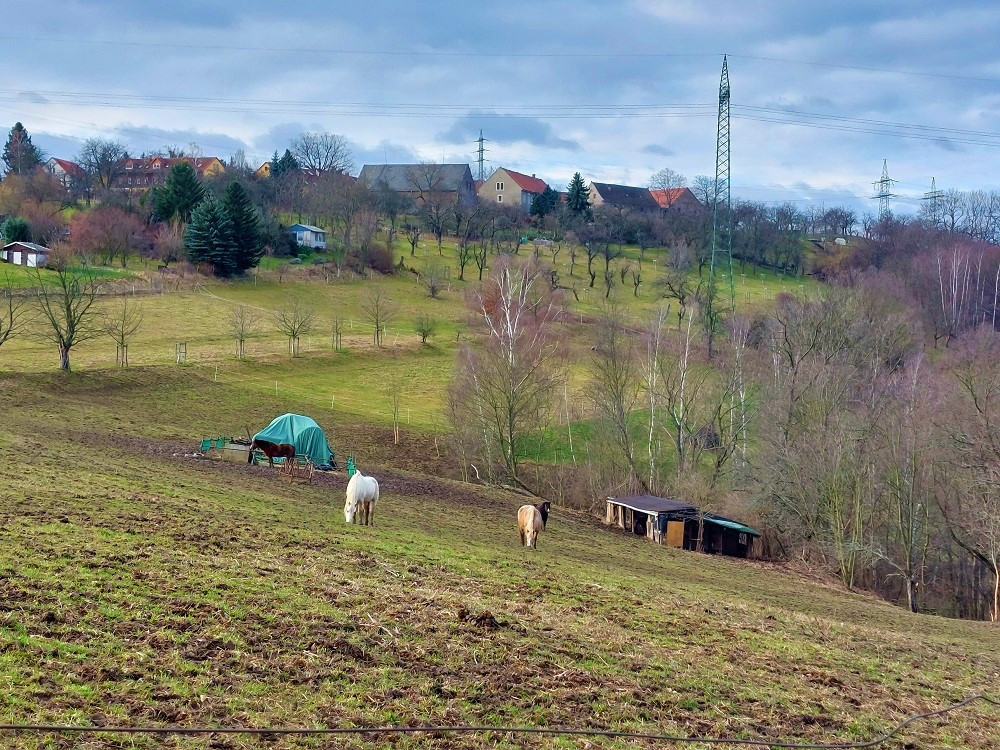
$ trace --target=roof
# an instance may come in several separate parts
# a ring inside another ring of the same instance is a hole
[[[675,203],[687,188],[683,187],[668,189],[650,189],[649,191],[652,196],[662,208],[668,208]]]
[[[60,159],[56,157],[51,157],[48,161],[56,163],[65,173],[80,176],[85,174],[84,170],[78,163],[68,160]]]
[[[695,506],[676,499],[658,497],[648,495],[617,498],[609,498],[609,501],[636,510],[652,513],[669,512],[696,511]]]
[[[316,232],[325,234],[327,230],[311,225],[299,224],[295,224],[288,227],[289,230],[302,230]]]
[[[439,190],[445,192],[456,192],[464,190],[467,184],[471,186],[471,171],[468,164],[395,164],[371,165],[365,164],[357,179],[373,187],[381,182],[386,184],[389,189],[400,192],[417,192],[420,178],[417,170],[434,169],[440,182]]]
[[[39,245],[35,243],[23,241],[15,241],[4,246],[4,250],[17,246],[25,247],[26,248],[33,252],[46,254],[51,253],[50,249],[44,246]]]
[[[706,512],[704,521],[707,523],[713,523],[728,528],[740,531],[755,536],[761,536],[761,534],[753,529],[741,523],[712,514]]]
[[[504,170],[519,187],[524,191],[540,194],[546,189],[547,183],[533,175],[529,176],[503,167]]]
[[[647,188],[629,186],[606,183],[591,182],[591,186],[596,190],[606,204],[615,207],[642,210],[656,209],[660,206]]]
[[[130,171],[142,171],[154,169],[154,164],[159,163],[162,168],[171,168],[182,162],[186,162],[192,165],[199,173],[203,172],[215,162],[222,163],[218,157],[157,157],[131,158],[125,160],[125,168]]]

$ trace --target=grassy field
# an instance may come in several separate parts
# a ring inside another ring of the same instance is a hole
[[[0,468],[0,722],[311,725],[432,722],[538,724],[821,741],[866,739],[900,718],[998,685],[1000,633],[995,626],[916,615],[774,566],[667,550],[605,530],[595,520],[556,508],[536,553],[519,548],[514,525],[517,497],[437,478],[450,468],[424,432],[404,429],[403,444],[393,447],[386,429],[339,410],[316,414],[340,452],[350,451],[384,486],[375,528],[346,527],[341,512],[345,477],[331,474],[313,486],[287,485],[265,469],[183,458],[201,436],[256,424],[299,403],[289,394],[254,394],[196,368],[143,367],[124,372],[26,373],[0,375],[0,447],[8,458]],[[979,705],[943,720],[913,725],[893,747],[993,748],[1000,711]],[[145,738],[6,736],[2,747],[158,747],[160,742]],[[499,735],[436,738],[437,747],[521,747],[524,740]],[[258,747],[257,739],[218,737],[167,740],[169,747]],[[333,747],[318,740],[271,738],[273,747]],[[378,742],[399,747],[426,747],[426,737]],[[578,742],[538,739],[533,746],[576,747]]]

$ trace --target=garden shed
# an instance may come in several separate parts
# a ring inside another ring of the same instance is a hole
[[[693,550],[698,549],[700,538],[702,551],[711,554],[722,554],[738,557],[748,557],[752,554],[754,539],[759,538],[760,533],[740,522],[715,514],[703,511],[693,505],[677,499],[643,495],[607,499],[606,523],[638,536],[644,536],[652,541],[672,547]]]

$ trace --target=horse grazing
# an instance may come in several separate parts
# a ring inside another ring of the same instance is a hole
[[[346,492],[346,502],[344,508],[345,520],[347,524],[358,523],[365,525],[374,525],[373,517],[376,504],[379,498],[379,489],[378,482],[372,477],[366,477],[356,471],[349,481]]]
[[[294,458],[295,452],[294,446],[290,444],[280,443],[280,444],[257,439],[251,442],[248,457],[248,464],[253,464],[254,450],[259,450],[267,456],[270,468],[274,466],[274,457],[280,457],[286,460]]]
[[[550,508],[550,501],[545,501],[536,505],[525,505],[520,507],[518,511],[518,525],[521,541],[524,546],[537,549],[537,538],[539,533],[545,529]]]

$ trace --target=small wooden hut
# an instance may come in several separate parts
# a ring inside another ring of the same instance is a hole
[[[606,522],[625,531],[671,547],[693,550],[700,549],[709,554],[721,554],[745,558],[751,556],[755,539],[760,537],[760,533],[740,522],[700,510],[691,504],[675,499],[643,495],[607,499]]]

